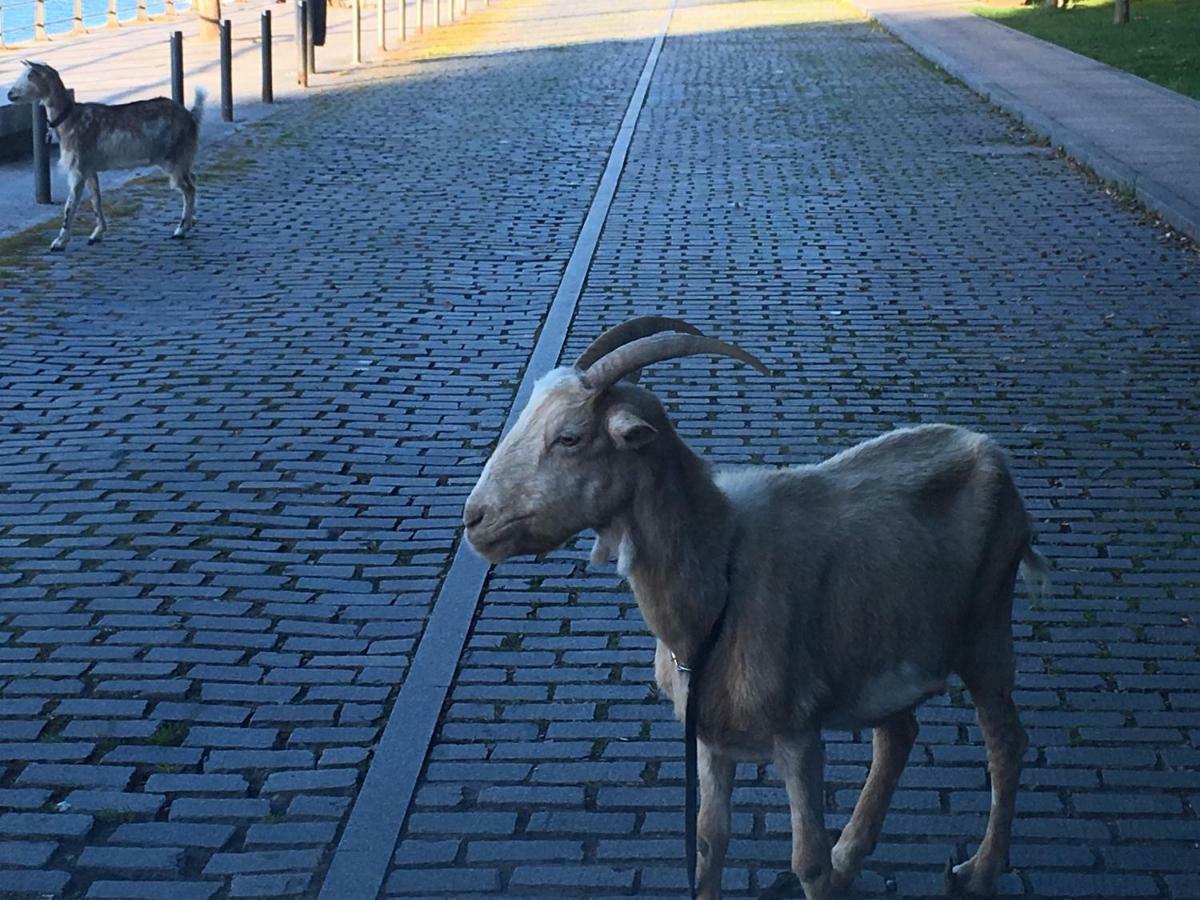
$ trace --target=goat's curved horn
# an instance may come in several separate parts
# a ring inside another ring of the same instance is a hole
[[[601,358],[621,346],[641,338],[664,332],[676,332],[697,335],[701,335],[700,329],[682,320],[663,316],[642,316],[631,319],[608,330],[598,337],[576,360],[575,367],[582,371],[586,370]]]
[[[585,384],[595,391],[600,392],[610,387],[626,375],[656,362],[685,356],[707,354],[728,356],[749,364],[763,374],[769,375],[770,371],[760,360],[735,345],[708,337],[689,334],[656,334],[635,340],[614,350],[595,362],[582,376]]]

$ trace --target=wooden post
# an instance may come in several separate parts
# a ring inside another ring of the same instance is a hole
[[[109,0],[107,7],[106,26],[112,27],[118,25],[117,10],[117,5],[116,0]]]
[[[45,0],[35,0],[34,7],[34,20],[35,40],[46,40],[45,17]]]
[[[376,0],[377,6],[377,45],[379,50],[386,51],[386,0]]]
[[[361,46],[362,40],[362,25],[361,21],[362,7],[361,0],[353,0],[352,7],[353,16],[352,29],[352,58],[351,63],[359,66],[362,62]]]
[[[143,22],[148,19],[148,15],[146,5],[146,0],[137,0],[136,9],[136,20],[139,22]]]
[[[1114,24],[1123,25],[1128,24],[1130,20],[1130,0],[1115,0],[1114,7]]]
[[[199,36],[202,41],[216,41],[220,39],[221,5],[220,0],[195,0],[193,8],[201,21]]]
[[[72,33],[76,34],[84,32],[83,13],[83,4],[82,0],[74,0],[73,7],[73,14]]]

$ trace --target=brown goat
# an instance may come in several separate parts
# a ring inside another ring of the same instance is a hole
[[[656,361],[692,354],[724,354],[763,368],[752,356],[729,344],[703,337],[685,323],[658,318],[635,320],[605,335],[572,366],[543,377],[512,431],[501,440],[465,505],[464,519],[470,543],[491,562],[552,549],[587,527],[598,531],[596,558],[618,547],[618,570],[627,577],[656,641],[655,678],[682,718],[690,678],[680,663],[691,660],[725,610],[698,697],[701,789],[697,874],[700,897],[718,898],[730,827],[730,800],[736,761],[773,759],[787,784],[793,835],[792,868],[809,900],[823,900],[852,883],[879,836],[887,807],[917,735],[916,705],[944,690],[946,678],[956,672],[970,689],[987,750],[993,797],[986,834],[976,854],[953,869],[956,882],[973,893],[990,894],[1007,858],[1020,763],[1028,742],[1012,698],[1014,675],[1011,610],[1014,582],[1022,563],[1041,573],[1044,563],[1032,548],[1028,515],[999,448],[984,435],[943,424],[892,431],[814,466],[738,468],[714,472],[681,441],[654,395],[621,379]],[[844,729],[874,728],[873,758],[868,778],[851,818],[834,846],[824,824],[822,726]]]

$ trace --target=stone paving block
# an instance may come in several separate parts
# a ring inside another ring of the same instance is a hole
[[[310,871],[318,862],[322,853],[318,850],[280,850],[276,849],[241,853],[219,853],[212,856],[204,868],[205,877],[225,875],[267,872],[283,872],[291,870]]]
[[[82,838],[90,831],[94,818],[90,815],[74,814],[24,813],[10,813],[0,814],[0,835],[16,837],[35,836],[50,836]]]
[[[500,881],[499,871],[484,869],[440,868],[438,869],[417,869],[397,870],[390,875],[385,887],[386,892],[402,892],[406,894],[449,891],[456,895],[477,891],[489,895],[494,895],[499,891]]]
[[[228,819],[247,820],[257,820],[270,815],[270,801],[260,798],[208,798],[180,797],[172,802],[169,812],[169,820],[192,820],[207,821]]]
[[[163,806],[165,799],[164,795],[155,794],[99,790],[75,790],[66,796],[66,802],[72,811],[89,813],[104,812],[128,812],[154,816]]]
[[[153,822],[128,823],[119,825],[109,839],[115,844],[138,844],[150,846],[174,846],[219,849],[229,842],[236,830],[233,825],[184,822]]]
[[[160,875],[176,873],[181,867],[184,852],[181,848],[166,847],[144,848],[133,848],[92,846],[85,848],[76,863],[79,868],[131,872],[146,872]]]
[[[0,810],[35,810],[41,808],[46,802],[51,794],[48,790],[32,789],[0,788]]]
[[[0,868],[0,884],[4,885],[5,890],[16,896],[27,895],[59,897],[70,878],[70,873],[51,870],[28,870]]]
[[[86,896],[91,900],[152,900],[208,900],[221,888],[218,884],[174,880],[168,881],[124,881],[102,880],[92,882]]]
[[[263,786],[263,791],[269,793],[301,792],[342,789],[355,786],[359,772],[355,769],[321,769],[317,770],[283,771],[272,772],[267,778]]]
[[[0,843],[0,868],[17,867],[39,868],[44,867],[57,848],[57,844],[43,841],[33,842],[6,841]]]
[[[303,846],[324,845],[332,840],[336,832],[336,824],[332,822],[286,822],[282,823],[262,823],[253,825],[247,830],[245,838],[246,845]]]
[[[303,895],[314,877],[311,873],[281,873],[279,874],[237,875],[231,880],[229,897],[290,897]]]
[[[14,742],[0,742],[0,761],[81,761],[87,759],[92,753],[95,747],[94,743],[74,742],[53,743],[35,742]]]
[[[16,783],[20,786],[73,786],[109,788],[119,791],[125,788],[134,774],[134,767],[125,766],[83,765],[70,765],[31,763],[19,775]]]
[[[347,797],[300,795],[293,797],[287,808],[288,816],[320,818],[340,818],[348,807],[351,799]]]
[[[145,787],[147,791],[169,794],[185,793],[194,794],[244,795],[250,789],[246,780],[242,775],[219,774],[174,774],[154,773],[148,778]]]
[[[204,767],[206,772],[227,772],[245,769],[262,769],[266,770],[283,769],[314,765],[314,755],[308,750],[213,750],[206,757]]]

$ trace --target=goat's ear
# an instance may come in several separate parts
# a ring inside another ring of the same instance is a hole
[[[606,426],[609,434],[618,449],[631,450],[640,449],[656,439],[658,431],[627,408],[617,407],[608,415]]]

